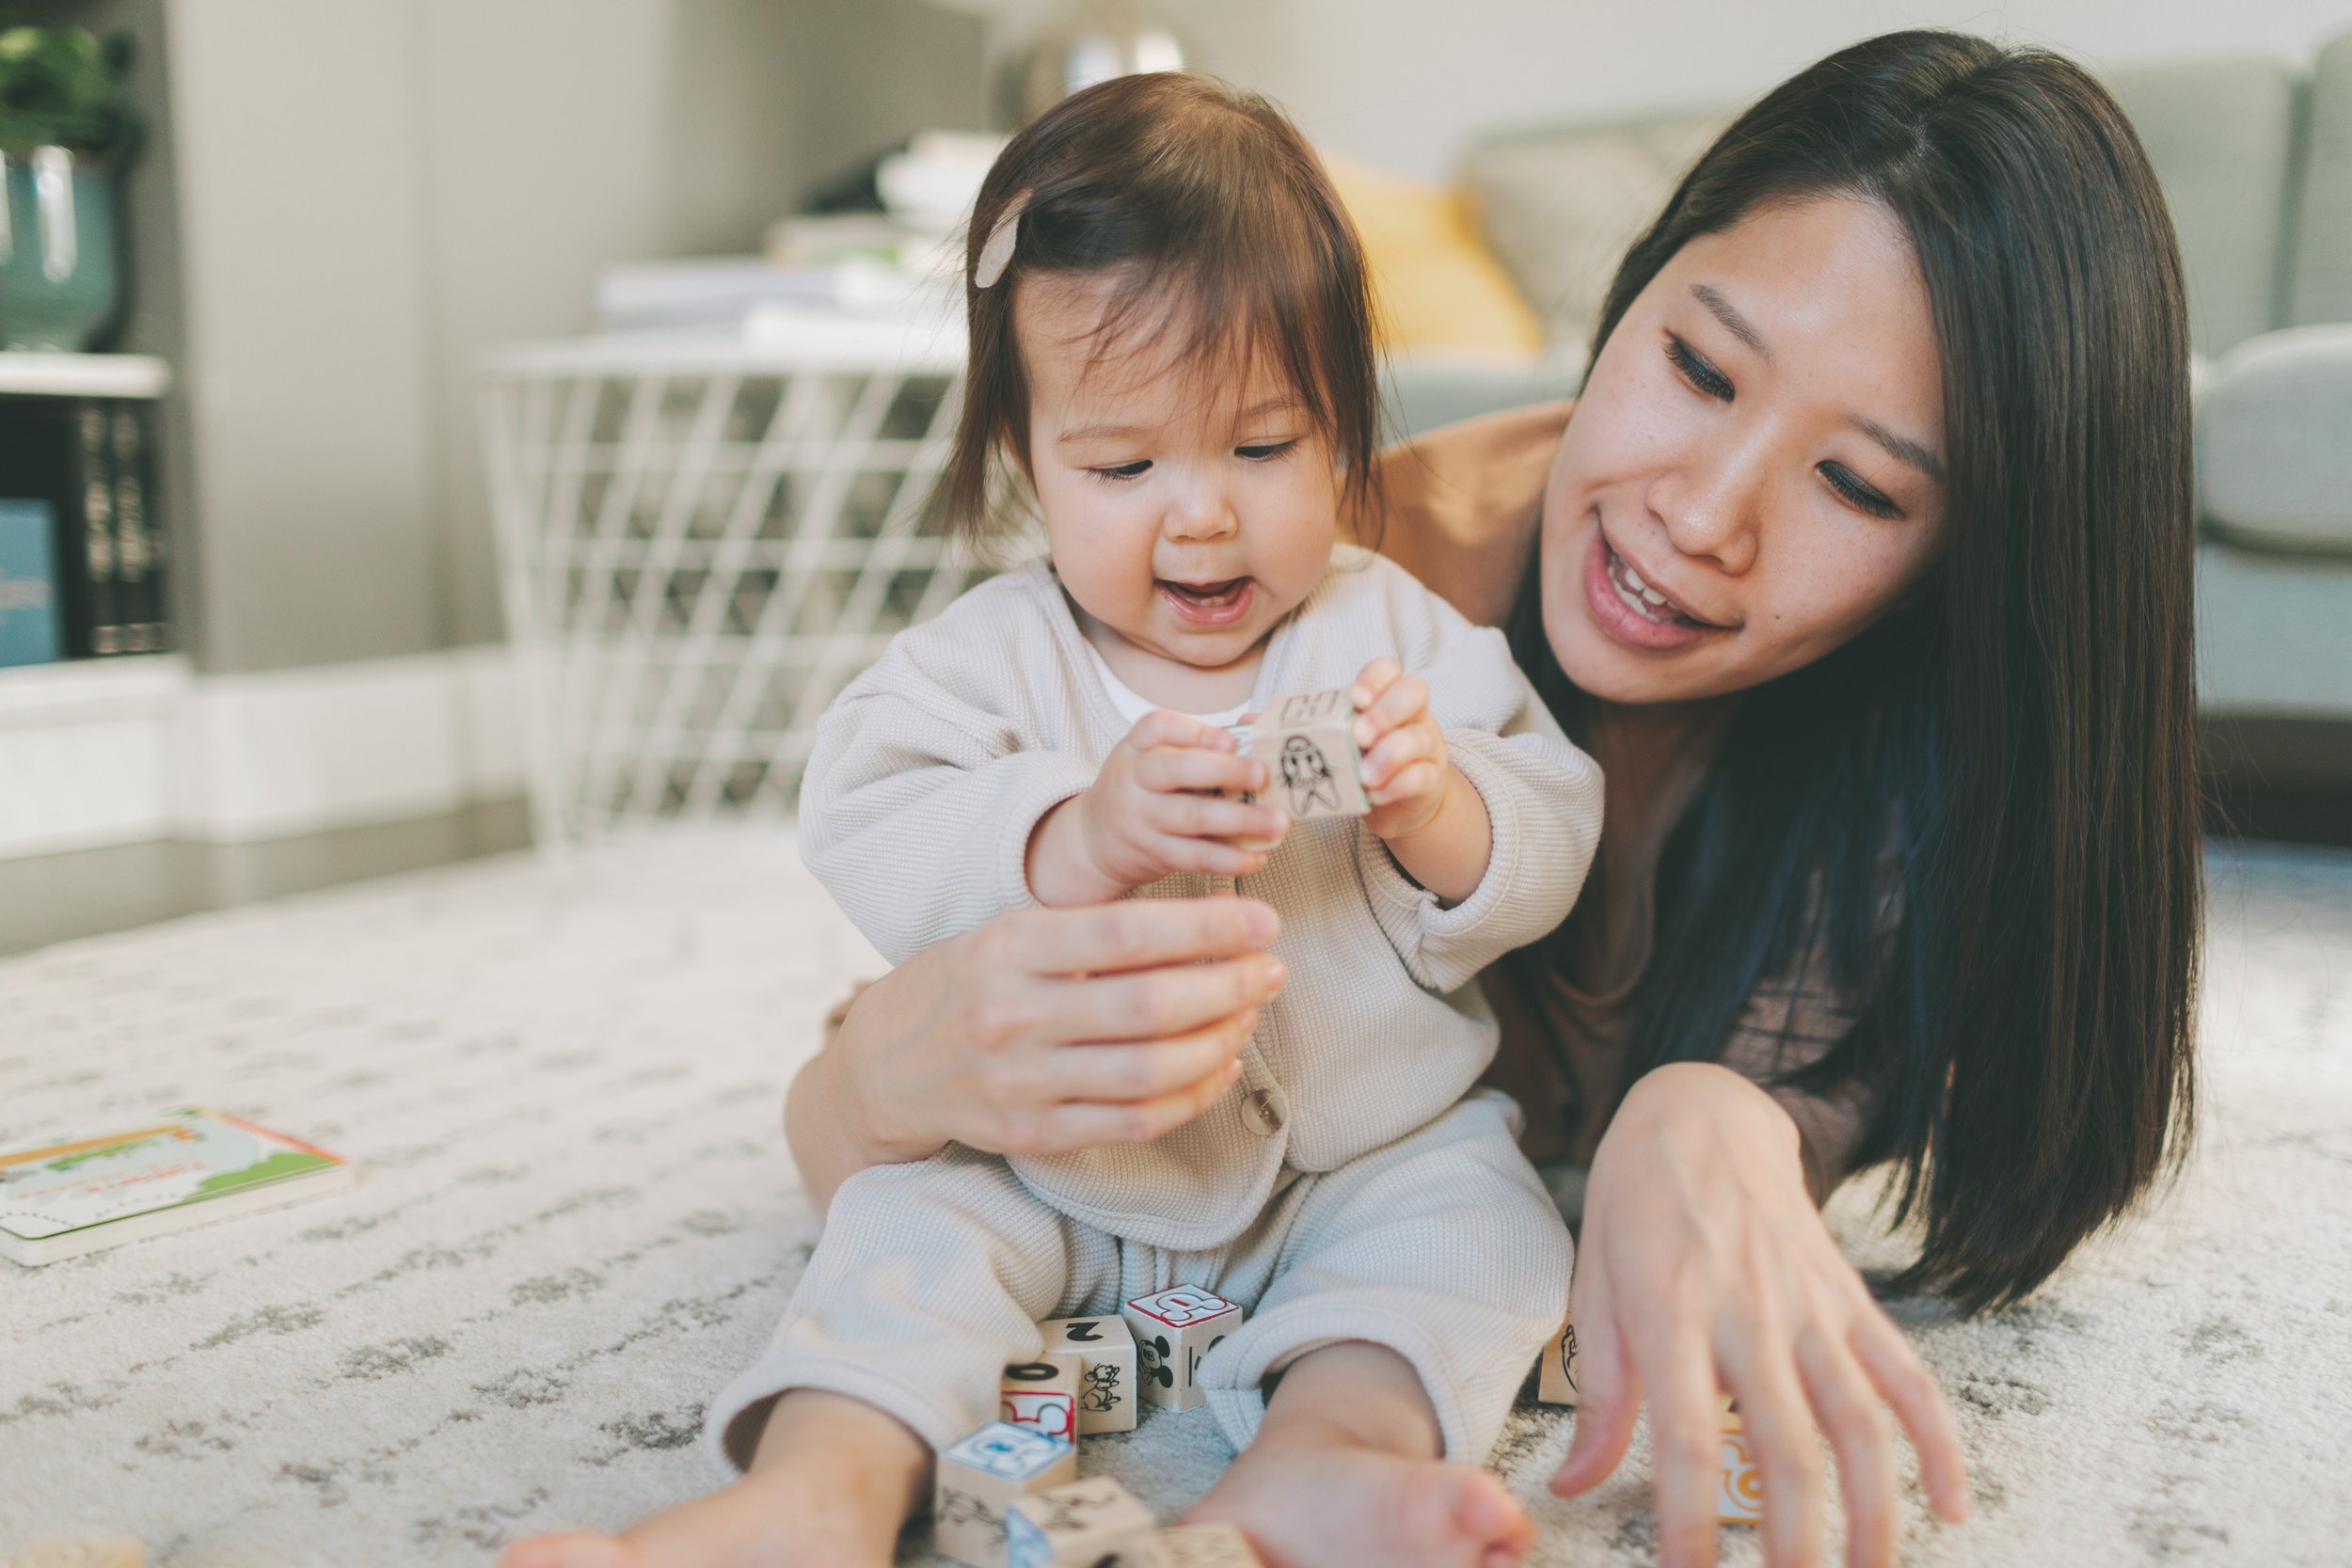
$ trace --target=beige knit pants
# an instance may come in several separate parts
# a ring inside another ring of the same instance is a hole
[[[1263,1382],[1312,1349],[1352,1339],[1394,1349],[1416,1369],[1438,1416],[1447,1458],[1484,1459],[1538,1349],[1557,1328],[1567,1291],[1573,1248],[1561,1216],[1515,1141],[1520,1115],[1507,1096],[1477,1090],[1423,1128],[1326,1175],[1295,1174],[1241,1235],[1217,1248],[1178,1253],[1120,1239],[1040,1202],[1001,1160],[954,1147],[926,1162],[868,1168],[841,1186],[820,1241],[769,1350],[712,1401],[705,1443],[731,1469],[746,1465],[775,1396],[799,1386],[834,1390],[882,1408],[940,1449],[995,1418],[1003,1366],[1039,1354],[1038,1320],[1114,1312],[1127,1300],[1178,1284],[1198,1285],[1246,1306],[1248,1318],[1201,1362],[1199,1377],[1216,1418],[1236,1449],[1249,1443],[1264,1412]]]

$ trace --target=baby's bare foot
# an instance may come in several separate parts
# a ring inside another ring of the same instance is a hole
[[[755,1474],[719,1492],[654,1515],[617,1536],[576,1531],[539,1536],[511,1544],[501,1557],[501,1568],[889,1568],[891,1557],[886,1545],[877,1551],[866,1524],[848,1510],[804,1495],[806,1489],[787,1484],[781,1474]]]
[[[1518,1502],[1495,1477],[1483,1470],[1425,1459],[1411,1459],[1359,1447],[1300,1446],[1268,1451],[1263,1442],[1246,1452],[1186,1517],[1187,1522],[1227,1522],[1240,1527],[1273,1568],[1515,1568],[1534,1544],[1535,1530]]]

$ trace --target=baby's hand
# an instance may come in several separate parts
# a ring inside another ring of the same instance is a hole
[[[1091,788],[1049,814],[1033,836],[1029,856],[1030,889],[1042,904],[1061,906],[1106,901],[1170,874],[1184,872],[1230,877],[1251,875],[1264,868],[1267,852],[1282,838],[1288,819],[1270,805],[1243,803],[1238,795],[1264,789],[1268,779],[1263,764],[1238,753],[1236,739],[1222,729],[1164,709],[1145,716],[1111,752]]]
[[[1383,657],[1367,664],[1350,689],[1350,699],[1358,711],[1352,734],[1362,758],[1361,778],[1372,808],[1365,820],[1366,829],[1386,842],[1409,837],[1430,825],[1446,802],[1456,772],[1443,733],[1428,709],[1428,688],[1422,678],[1405,673],[1397,660]]]

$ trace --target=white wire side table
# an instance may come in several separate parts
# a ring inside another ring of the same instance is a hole
[[[843,686],[879,655],[894,632],[934,614],[987,570],[946,532],[928,498],[953,439],[963,356],[961,325],[807,317],[751,339],[635,336],[519,348],[492,360],[483,405],[504,609],[520,675],[538,842],[554,849],[653,818],[782,813],[793,804],[817,720]]]

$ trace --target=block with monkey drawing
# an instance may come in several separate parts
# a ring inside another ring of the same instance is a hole
[[[1270,777],[1265,798],[1296,820],[1364,815],[1371,808],[1362,787],[1359,756],[1351,732],[1356,715],[1345,688],[1278,697],[1248,725],[1246,750],[1264,764]]]
[[[1138,1370],[1143,1399],[1166,1408],[1183,1410],[1203,1405],[1206,1397],[1198,1386],[1197,1374],[1201,1359],[1244,1321],[1243,1307],[1204,1289],[1191,1286],[1179,1286],[1129,1301],[1122,1314],[1137,1341]]]
[[[993,1422],[942,1450],[937,1456],[934,1498],[934,1540],[939,1551],[974,1568],[1006,1568],[1005,1514],[1014,1499],[1077,1479],[1075,1445],[1004,1422]]]
[[[1007,1365],[1001,1377],[999,1420],[1043,1435],[1074,1442],[1079,1431],[1077,1418],[1082,1369],[1078,1356],[1065,1354],[1046,1354],[1029,1361]]]
[[[1013,1500],[1006,1517],[1008,1568],[1093,1568],[1153,1531],[1157,1523],[1150,1510],[1113,1477],[1092,1476]]]
[[[1137,1351],[1134,1336],[1121,1315],[1111,1313],[1096,1317],[1052,1320],[1039,1323],[1045,1355],[1076,1355],[1081,1362],[1076,1428],[1081,1435],[1135,1430],[1137,1411]]]

